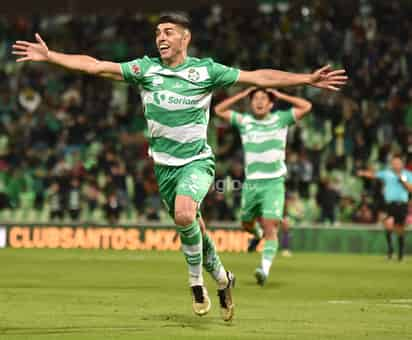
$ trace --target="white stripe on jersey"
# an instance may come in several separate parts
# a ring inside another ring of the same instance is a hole
[[[207,124],[188,124],[180,126],[172,127],[165,125],[159,123],[153,120],[147,120],[149,133],[150,137],[162,137],[167,138],[180,143],[188,143],[199,140],[203,139],[207,139]]]
[[[246,165],[257,162],[264,163],[272,163],[277,161],[281,161],[285,159],[285,154],[284,150],[273,149],[265,152],[258,153],[250,152],[245,152],[245,161]]]

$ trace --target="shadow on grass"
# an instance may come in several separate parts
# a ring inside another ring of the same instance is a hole
[[[118,286],[114,286],[106,285],[108,286],[84,285],[80,285],[76,286],[64,284],[60,285],[34,284],[24,283],[26,284],[16,284],[12,285],[8,284],[6,285],[0,284],[0,288],[9,289],[53,289],[58,290],[62,289],[67,290],[65,289],[76,290],[116,290],[114,291],[123,290],[134,290],[134,291],[143,289],[152,290],[156,290],[162,287],[159,285],[142,285]]]
[[[257,289],[279,289],[287,286],[288,285],[287,282],[277,281],[270,281],[270,278],[265,284],[263,287],[258,285],[256,282],[257,281],[247,281],[242,283],[242,285],[248,287],[248,288],[253,287]]]
[[[206,317],[196,317],[195,315],[185,314],[167,313],[169,314],[149,314],[140,318],[141,322],[133,325],[118,325],[96,326],[72,326],[50,327],[6,327],[0,328],[0,338],[4,336],[34,335],[64,335],[77,334],[100,335],[104,338],[104,334],[113,333],[121,333],[125,334],[129,333],[152,333],[154,329],[155,324],[157,329],[172,328],[186,328],[201,331],[206,331],[210,329],[212,325],[216,325],[216,318]]]
[[[190,328],[196,330],[208,330],[212,324],[215,325],[216,323],[216,319],[209,316],[200,317],[192,314],[186,314],[168,313],[166,314],[157,314],[147,315],[141,318],[141,320],[146,321],[155,321],[158,325],[158,327],[163,328],[171,327],[180,328]]]
[[[104,333],[113,332],[119,332],[130,333],[150,331],[154,328],[150,327],[123,326],[100,326],[92,327],[94,326],[74,327],[31,327],[20,327],[0,328],[0,336],[25,335],[37,335],[80,334]]]

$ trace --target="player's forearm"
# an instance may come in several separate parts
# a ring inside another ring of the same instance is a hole
[[[224,100],[215,106],[215,111],[217,115],[223,118],[226,118],[227,114],[226,114],[231,108],[235,103],[239,101],[245,97],[245,92],[241,92]]]
[[[358,176],[370,179],[374,179],[376,178],[375,173],[374,171],[370,170],[359,170],[358,172]]]
[[[80,71],[92,74],[99,74],[99,61],[92,57],[85,55],[74,55],[61,53],[49,50],[48,55],[48,62],[67,68],[67,69]]]
[[[307,74],[302,74],[286,72],[277,70],[267,69],[260,69],[262,70],[253,71],[254,75],[252,78],[252,84],[262,87],[272,87],[277,88],[293,86],[304,85],[310,84],[311,79],[311,75]]]

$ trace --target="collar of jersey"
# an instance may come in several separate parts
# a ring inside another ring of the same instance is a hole
[[[259,121],[264,121],[270,119],[270,117],[276,112],[271,111],[269,112],[268,112],[266,116],[265,115],[264,119],[256,119],[255,115],[251,112],[246,112],[246,114],[250,115],[254,120]]]
[[[174,71],[178,71],[183,68],[186,67],[189,62],[190,58],[188,55],[184,60],[182,64],[179,64],[179,65],[175,67],[171,67],[167,65],[162,62],[161,58],[159,58],[161,66],[164,68],[169,69]]]

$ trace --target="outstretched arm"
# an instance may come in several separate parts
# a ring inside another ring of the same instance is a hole
[[[238,82],[267,88],[276,88],[301,85],[308,85],[320,88],[334,91],[338,91],[340,87],[346,84],[348,78],[344,69],[336,70],[332,70],[330,65],[327,65],[310,74],[305,74],[291,73],[277,70],[265,69],[250,71],[240,71]]]
[[[256,87],[250,87],[224,100],[215,106],[214,110],[219,117],[229,122],[230,122],[231,118],[231,112],[230,107],[240,100],[248,96],[255,88]]]
[[[288,95],[286,94],[273,89],[267,89],[267,91],[271,92],[275,97],[279,99],[287,102],[293,105],[293,113],[296,121],[301,119],[311,110],[312,106],[311,102],[305,99],[299,97]]]
[[[17,62],[31,61],[42,62],[47,62],[59,65],[68,69],[80,71],[99,76],[119,80],[123,80],[120,64],[106,61],[101,61],[89,56],[83,55],[73,55],[56,52],[49,49],[38,33],[35,36],[37,42],[33,43],[25,41],[17,41],[13,46],[13,54],[20,56]]]
[[[370,179],[376,179],[376,175],[374,171],[369,169],[367,170],[358,170],[357,173],[358,176],[363,177]]]

